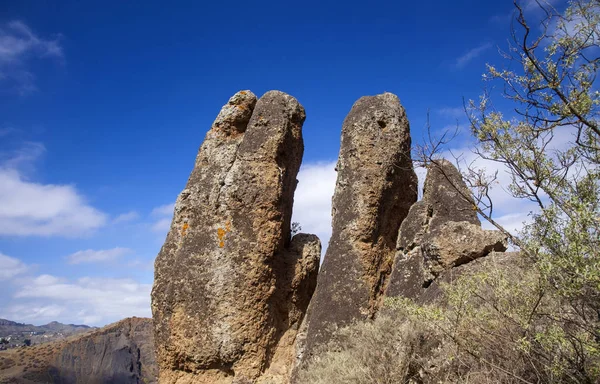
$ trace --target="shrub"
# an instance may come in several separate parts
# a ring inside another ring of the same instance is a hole
[[[364,322],[339,330],[334,340],[325,346],[298,376],[300,383],[357,383],[486,383],[493,384],[534,383],[600,383],[600,353],[592,333],[576,322],[578,316],[546,287],[544,281],[530,263],[496,266],[491,259],[480,270],[464,275],[450,285],[442,285],[442,295],[437,303],[420,306],[406,299],[388,299],[383,314],[373,321]]]
[[[390,316],[384,315],[371,322],[362,322],[339,330],[335,335],[334,340],[319,350],[306,369],[299,371],[297,382],[319,384],[343,383],[368,384],[378,383],[382,384],[404,382],[404,378],[411,376],[413,368],[410,363],[410,359],[419,343],[418,333],[407,323],[400,323]]]

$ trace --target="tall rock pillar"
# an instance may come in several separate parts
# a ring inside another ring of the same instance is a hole
[[[297,175],[303,154],[302,127],[305,117],[304,109],[293,97],[278,91],[270,91],[259,99],[249,91],[241,91],[234,95],[222,109],[205,138],[186,186],[177,199],[171,228],[155,263],[155,280],[152,293],[152,308],[160,383],[254,383],[281,359],[291,359],[295,335],[316,284],[320,246],[319,239],[311,235],[297,235],[290,241],[290,222]]]
[[[305,345],[297,352],[303,361],[312,354],[317,346],[327,342],[335,329],[355,321],[372,317],[379,309],[383,292],[393,263],[398,230],[410,207],[417,199],[417,180],[410,156],[411,142],[408,118],[397,96],[390,93],[360,98],[354,105],[343,123],[340,152],[336,169],[338,173],[332,208],[333,223],[332,234],[318,280],[317,288],[309,309],[306,321]]]

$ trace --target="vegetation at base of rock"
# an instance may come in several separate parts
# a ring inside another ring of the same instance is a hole
[[[519,29],[515,35],[515,45],[509,53],[511,59],[519,65],[521,71],[501,70],[489,65],[486,79],[502,83],[505,88],[504,96],[513,103],[518,115],[509,119],[493,108],[490,94],[483,95],[479,103],[470,102],[469,110],[473,134],[479,142],[479,153],[483,158],[505,165],[513,179],[508,188],[514,197],[532,201],[538,206],[531,216],[531,221],[521,233],[511,233],[512,239],[532,263],[532,267],[539,276],[534,287],[541,300],[554,300],[555,307],[541,310],[539,306],[530,306],[531,317],[544,316],[547,326],[536,333],[535,341],[545,348],[556,348],[556,370],[567,372],[570,379],[579,382],[597,382],[600,350],[600,96],[596,79],[600,63],[600,3],[596,0],[573,0],[562,15],[546,4],[541,4],[546,16],[542,21],[542,33],[537,35],[533,20],[528,20],[518,3],[516,21]],[[490,188],[493,179],[486,178],[483,172],[475,171],[470,174],[485,181],[478,186],[480,192]],[[480,202],[480,210],[491,216],[490,209]]]
[[[572,311],[553,295],[539,291],[539,274],[523,256],[512,256],[509,263],[498,264],[494,257],[485,259],[476,273],[463,275],[451,284],[445,284],[438,302],[421,306],[406,298],[389,298],[386,302],[386,310],[374,321],[361,322],[339,330],[332,341],[321,349],[298,376],[298,383],[415,383],[430,384],[443,382],[460,383],[596,383],[600,378],[600,357],[597,350],[582,353],[581,347],[592,344],[588,333],[574,328],[570,331],[579,335],[581,344],[570,343],[563,330],[571,328]],[[563,314],[562,319],[550,318],[547,314]]]

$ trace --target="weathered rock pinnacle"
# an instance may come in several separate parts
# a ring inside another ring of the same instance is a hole
[[[494,252],[506,251],[507,243],[506,237],[498,231],[482,230],[471,194],[457,169],[448,160],[435,160],[429,167],[424,187],[423,199],[412,206],[408,215],[400,227],[397,244],[397,251],[393,269],[386,292],[386,296],[401,296],[419,300],[429,285],[439,276],[451,269]]]
[[[313,235],[297,235],[290,241],[290,223],[296,179],[303,153],[301,128],[305,118],[304,108],[292,97],[279,91],[269,91],[257,101],[256,96],[247,90],[234,95],[222,109],[205,138],[186,186],[177,199],[173,221],[166,240],[155,262],[155,280],[152,295],[152,305],[160,383],[234,383],[256,382],[266,373],[276,382],[277,377],[288,374],[280,360],[292,359],[295,336],[315,286],[320,254],[320,241]]]
[[[395,252],[397,232],[410,207],[417,199],[417,180],[410,157],[411,141],[408,120],[397,96],[390,93],[360,98],[353,106],[343,125],[339,157],[336,169],[338,173],[332,211],[333,221],[332,235],[319,276],[318,283],[306,320],[305,350],[298,351],[298,355],[306,359],[313,353],[315,348],[329,340],[333,330],[357,320],[367,319],[373,316],[379,308],[387,277],[390,273]]]

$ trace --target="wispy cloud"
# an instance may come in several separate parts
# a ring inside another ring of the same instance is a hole
[[[466,117],[466,113],[464,108],[462,107],[445,107],[434,110],[436,111],[434,112],[442,116],[451,118],[455,119],[462,118]]]
[[[481,45],[470,50],[461,56],[456,59],[454,65],[457,69],[461,69],[465,67],[469,63],[483,54],[484,52],[492,47],[492,44],[488,42]]]
[[[50,184],[40,183],[29,180],[25,175],[24,169],[33,167],[33,163],[44,151],[43,145],[36,143],[31,143],[12,153],[8,156],[0,156],[0,236],[56,236],[75,237],[87,234],[105,225],[107,221],[107,215],[90,205],[77,189],[72,185]]]
[[[154,222],[151,226],[152,231],[161,234],[166,234],[170,227],[174,211],[175,203],[172,203],[163,205],[157,207],[152,210],[151,216],[157,219]]]
[[[525,13],[531,15],[540,14],[544,13],[543,8],[555,7],[561,3],[565,3],[565,0],[523,0],[519,2],[524,12]],[[510,2],[511,10],[505,13],[497,14],[493,16],[490,20],[491,22],[499,24],[505,24],[509,23],[511,19],[515,16],[517,11],[513,5],[512,7],[512,2]]]
[[[1,128],[0,129],[0,138],[3,137],[10,135],[18,131],[15,128],[11,127],[3,127]],[[0,79],[1,81],[1,76]]]
[[[113,224],[117,224],[122,223],[129,222],[137,220],[140,216],[136,211],[129,211],[131,212],[124,213],[119,215],[112,220]]]
[[[118,247],[104,250],[93,250],[91,249],[78,251],[66,257],[70,264],[93,263],[113,261],[125,255],[134,253],[131,249]]]
[[[43,59],[50,58],[63,60],[64,56],[63,49],[60,43],[60,36],[56,36],[52,38],[44,38],[39,36],[28,26],[22,21],[15,20],[4,24],[0,24],[0,84],[10,83],[9,87],[16,89],[19,93],[24,94],[36,90],[35,81],[35,76],[29,71],[28,66],[29,61],[36,59]]]
[[[151,213],[152,216],[164,216],[173,215],[175,203],[169,203],[171,204],[167,204],[159,206],[153,209]]]
[[[24,273],[28,271],[29,267],[18,259],[0,253],[0,281],[10,279],[16,276]]]

